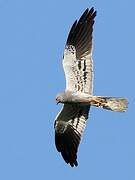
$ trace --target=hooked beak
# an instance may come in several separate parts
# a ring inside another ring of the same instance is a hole
[[[60,102],[58,101],[56,102],[57,106]]]

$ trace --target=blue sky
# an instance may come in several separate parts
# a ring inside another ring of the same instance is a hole
[[[62,179],[66,180],[70,179],[79,180],[86,179],[99,180],[135,180],[135,121],[134,117],[135,97],[134,73],[135,61],[135,51],[134,47],[135,43],[135,25],[134,21],[135,13],[134,9],[135,3],[133,0],[126,1],[118,0],[111,1],[103,0],[64,1],[40,0],[0,0],[0,180],[27,180]],[[97,12],[96,22],[94,28],[94,52],[93,52],[95,76],[94,77],[94,95],[123,96],[129,98],[129,110],[125,113],[115,113],[95,108],[91,108],[89,120],[79,149],[78,158],[79,166],[76,168],[72,168],[64,162],[62,158],[55,148],[54,141],[54,128],[53,130],[54,118],[62,106],[56,106],[55,99],[55,95],[65,87],[65,81],[62,66],[62,55],[67,35],[74,20],[80,16],[86,8],[94,6]]]

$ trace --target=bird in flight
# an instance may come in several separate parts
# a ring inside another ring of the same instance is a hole
[[[77,158],[78,147],[80,143],[83,132],[85,128],[89,113],[90,107],[94,106],[102,108],[113,111],[122,112],[126,112],[128,103],[127,99],[118,97],[96,96],[93,95],[93,71],[92,48],[92,37],[93,27],[96,15],[96,12],[93,7],[90,9],[87,8],[80,18],[74,22],[68,36],[67,41],[65,47],[63,59],[63,66],[65,74],[66,82],[66,87],[65,91],[60,93],[56,96],[56,100],[57,104],[62,102],[63,106],[56,118],[54,126],[55,130],[55,142],[56,148],[61,154],[66,163],[71,165],[72,167],[78,165]]]

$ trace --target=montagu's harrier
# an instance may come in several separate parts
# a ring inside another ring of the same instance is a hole
[[[86,9],[79,20],[74,22],[68,36],[64,52],[63,61],[63,66],[65,74],[66,82],[66,89],[64,92],[60,93],[56,96],[56,102],[64,104],[61,111],[57,116],[55,122],[55,143],[57,149],[61,154],[66,163],[69,163],[72,167],[78,165],[77,160],[77,153],[79,144],[84,130],[86,125],[86,121],[87,121],[90,108],[91,105],[113,111],[122,112],[126,111],[128,102],[126,98],[107,97],[97,96],[93,96],[93,72],[92,49],[92,36],[94,20],[96,16],[96,12],[93,7],[92,9]]]

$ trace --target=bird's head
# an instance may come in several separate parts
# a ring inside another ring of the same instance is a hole
[[[64,93],[61,93],[57,95],[56,98],[56,102],[57,104],[62,103],[64,103]]]

